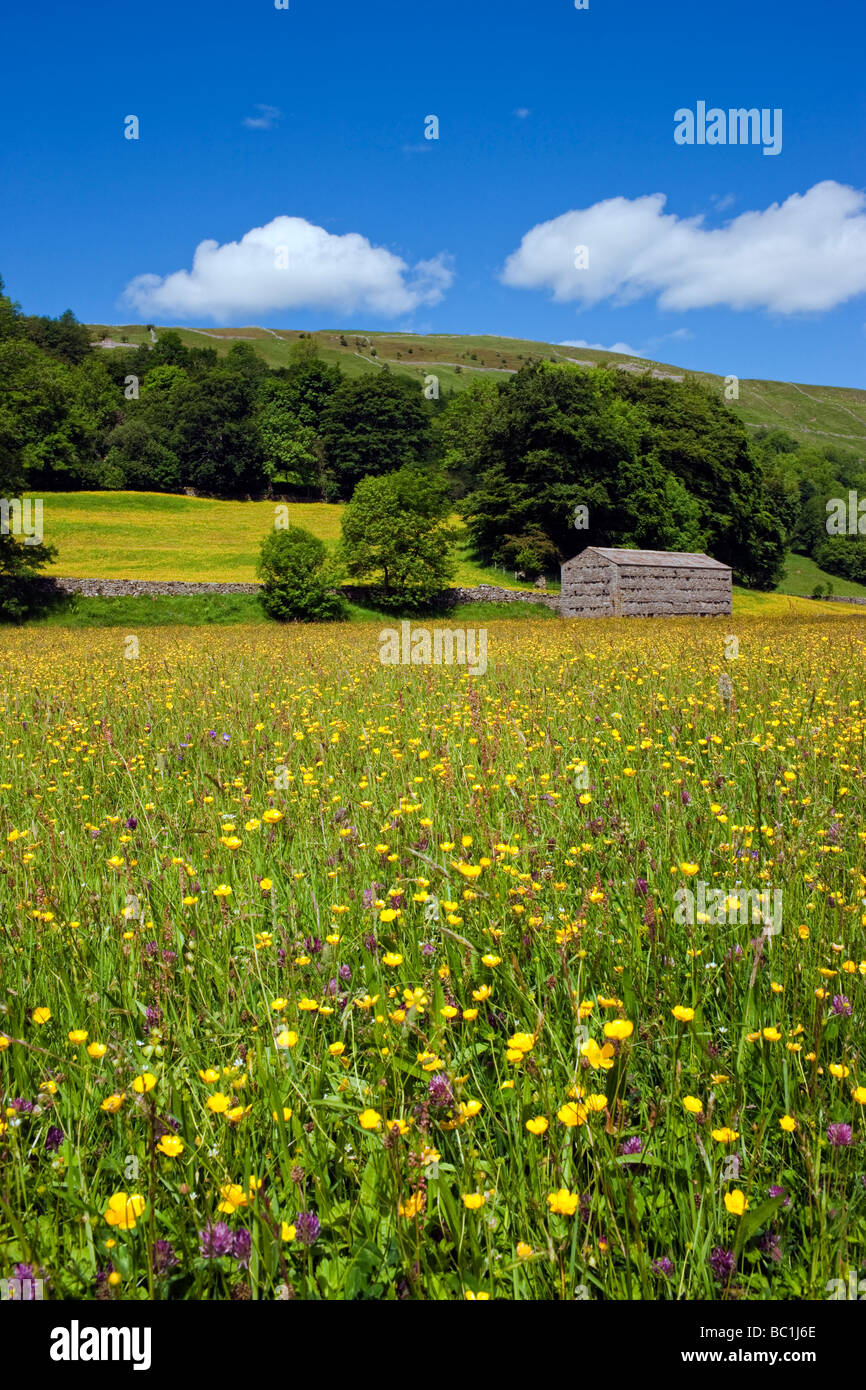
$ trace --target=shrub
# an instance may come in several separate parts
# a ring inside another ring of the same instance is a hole
[[[269,616],[280,621],[325,621],[344,618],[346,610],[342,597],[331,591],[341,583],[342,575],[336,563],[329,559],[323,543],[303,528],[289,527],[269,534],[262,543],[257,572],[263,583],[261,599],[264,608]]]
[[[516,535],[506,535],[500,549],[494,556],[495,560],[507,568],[521,570],[531,579],[545,572],[554,572],[558,566],[560,557],[556,547],[542,529],[537,527],[530,527],[523,533]]]
[[[54,547],[42,543],[34,545],[26,544],[9,535],[0,535],[0,621],[19,623],[51,606],[57,600],[40,580],[39,571],[54,559],[57,553]]]

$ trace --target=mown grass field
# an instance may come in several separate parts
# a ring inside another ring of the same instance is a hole
[[[807,616],[599,623],[490,622],[487,673],[471,679],[460,666],[389,667],[378,662],[378,626],[161,628],[140,631],[136,655],[123,631],[1,633],[0,1275],[33,1273],[51,1298],[812,1299],[862,1265],[866,1225],[864,1177],[864,666],[866,622],[854,612],[798,602]],[[741,889],[782,894],[780,921],[704,912],[685,922],[674,893],[702,883],[726,900]]]
[[[80,492],[44,494],[44,539],[57,548],[58,556],[49,572],[66,577],[232,582],[254,582],[256,564],[261,543],[275,523],[274,502],[237,502],[155,493],[129,492]],[[289,522],[312,532],[332,550],[339,539],[343,504],[290,503]],[[493,583],[512,588],[526,587],[524,581],[514,582],[513,574],[481,566],[470,558],[466,542],[458,543],[456,585]]]

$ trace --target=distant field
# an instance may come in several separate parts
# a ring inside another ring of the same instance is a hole
[[[821,584],[826,589],[828,583],[832,584],[834,595],[842,597],[866,597],[866,586],[825,572],[809,557],[791,553],[787,557],[785,573],[778,587],[781,593],[809,596],[817,584]]]
[[[441,392],[462,389],[477,375],[505,375],[540,357],[561,362],[575,360],[588,365],[611,365],[680,376],[688,370],[678,365],[628,357],[602,350],[484,335],[423,335],[388,333],[323,331],[312,335],[324,360],[336,362],[347,376],[377,373],[386,363],[391,370],[420,380],[430,372],[437,374]],[[866,390],[740,378],[738,399],[729,403],[749,427],[782,428],[795,437],[814,444],[835,443],[852,449],[866,444]],[[263,329],[253,326],[209,329],[173,328],[187,346],[210,346],[225,354],[236,341],[249,341],[271,368],[289,365],[291,345],[300,337],[299,331]],[[151,341],[144,325],[89,325],[95,343],[105,335],[113,341],[137,344]],[[724,390],[725,375],[702,372],[689,373]],[[157,328],[157,336],[169,329]]]
[[[775,618],[792,617],[810,617],[836,615],[847,612],[856,614],[860,611],[856,606],[841,605],[778,592],[764,593],[747,590],[734,585],[733,592],[733,612],[735,617]]]
[[[81,492],[44,494],[44,538],[58,549],[58,557],[50,572],[67,577],[169,580],[213,582],[248,582],[256,580],[255,567],[260,544],[275,520],[273,502],[233,502],[154,493],[124,492]],[[289,523],[307,529],[333,548],[340,537],[341,504],[294,503],[289,506]],[[478,565],[465,554],[465,546],[458,546],[458,568],[455,582],[466,586],[492,582],[510,588],[527,587],[506,573]]]

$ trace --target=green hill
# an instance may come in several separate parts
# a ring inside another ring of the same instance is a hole
[[[631,358],[605,351],[491,336],[425,335],[398,333],[321,331],[312,335],[324,360],[337,362],[346,375],[374,373],[386,366],[421,381],[429,373],[436,373],[442,390],[461,389],[477,374],[505,375],[538,358],[587,365],[611,365],[621,370],[657,372],[675,378],[687,375],[686,370],[673,364]],[[729,403],[750,428],[780,428],[800,440],[817,444],[835,443],[851,449],[866,444],[866,390],[760,380],[739,379],[739,399]],[[288,365],[290,346],[302,335],[297,331],[240,327],[207,329],[175,328],[186,346],[212,346],[224,354],[235,341],[250,341],[270,367]],[[149,342],[151,335],[143,325],[89,325],[95,343],[105,337],[117,345]],[[692,371],[691,375],[712,383],[720,391],[724,390],[724,376]],[[168,329],[156,328],[157,336]]]

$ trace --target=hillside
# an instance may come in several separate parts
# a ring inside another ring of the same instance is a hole
[[[657,372],[675,378],[685,375],[686,370],[673,364],[630,358],[612,352],[490,336],[440,335],[325,331],[314,334],[323,360],[336,362],[347,376],[380,371],[386,362],[391,370],[420,379],[434,371],[443,390],[462,389],[477,373],[503,375],[517,370],[527,362],[541,357],[588,366],[612,365],[622,370]],[[740,379],[738,400],[729,403],[749,427],[781,428],[797,439],[816,444],[836,443],[850,449],[866,443],[866,390],[773,381]],[[226,353],[234,341],[250,341],[270,367],[288,365],[290,345],[301,336],[297,331],[246,327],[204,329],[176,328],[177,332],[187,347],[210,345]],[[116,345],[150,342],[150,332],[142,325],[89,325],[94,343],[106,337]],[[724,387],[724,376],[693,371],[692,375],[712,383],[720,392]]]

